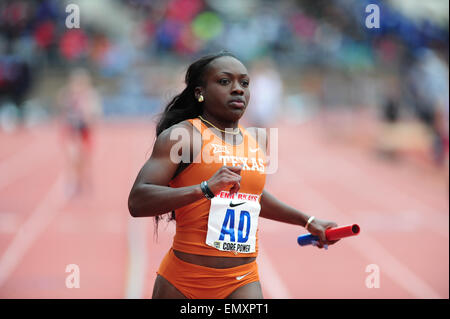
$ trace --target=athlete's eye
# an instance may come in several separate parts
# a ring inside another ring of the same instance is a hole
[[[229,79],[223,78],[219,80],[219,83],[222,85],[226,85],[230,82]]]
[[[249,81],[247,80],[245,80],[241,82],[242,86],[247,87],[249,86]]]

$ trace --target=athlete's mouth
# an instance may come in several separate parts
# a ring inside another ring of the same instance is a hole
[[[233,99],[229,101],[229,105],[230,105],[237,108],[244,108],[245,106],[245,102],[244,100],[239,98],[234,98],[236,99]]]

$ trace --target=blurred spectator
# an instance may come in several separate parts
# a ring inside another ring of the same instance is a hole
[[[88,45],[88,38],[85,34],[83,30],[77,29],[73,29],[75,30],[70,30],[64,33],[61,38],[60,43],[60,48],[59,46],[60,53],[66,60],[70,61],[76,59],[82,58],[86,53]]]
[[[68,180],[67,191],[69,196],[77,194],[83,190],[91,187],[91,175],[90,160],[93,143],[92,138],[93,128],[101,113],[101,104],[100,97],[96,90],[92,85],[89,73],[83,69],[77,69],[71,72],[66,86],[61,89],[58,96],[58,104],[60,108],[60,116],[62,128],[64,145],[66,149],[67,161],[69,165],[68,172]]]
[[[8,112],[15,115],[11,117],[9,116],[2,121],[3,128],[5,128],[5,124],[11,127],[11,129],[18,124],[23,123],[24,117],[24,103],[28,93],[29,93],[32,83],[32,76],[29,65],[19,57],[11,56],[0,56],[0,115],[3,113],[5,105],[10,105]],[[5,121],[11,122],[6,124]]]
[[[3,0],[0,4],[0,97],[12,109],[19,108],[31,87],[31,74],[38,79],[38,90],[49,89],[44,80],[55,81],[68,67],[82,66],[96,72],[111,92],[105,98],[105,111],[108,115],[151,114],[166,93],[162,84],[174,81],[169,72],[178,62],[213,51],[228,49],[249,64],[264,55],[277,61],[277,66],[263,66],[264,62],[256,62],[252,73],[252,96],[247,116],[254,125],[267,126],[276,118],[280,104],[290,97],[297,99],[292,108],[292,114],[302,114],[301,109],[310,108],[313,115],[321,105],[323,113],[340,120],[327,123],[326,128],[334,133],[348,131],[347,136],[354,134],[353,128],[361,120],[352,114],[355,109],[380,104],[376,97],[383,95],[376,86],[388,77],[394,77],[401,83],[410,83],[409,90],[384,105],[391,127],[402,123],[401,115],[395,122],[395,109],[401,105],[413,107],[434,134],[434,157],[437,163],[442,163],[448,148],[448,77],[448,60],[439,55],[448,54],[448,1],[433,0],[433,16],[424,15],[418,2],[404,10],[393,1],[365,0],[308,1],[302,0],[274,2],[267,0],[236,1],[200,0],[129,0],[109,1]],[[379,29],[368,29],[365,25],[365,6],[370,3],[379,5],[381,18]],[[69,3],[80,5],[80,29],[67,29],[65,6]],[[14,60],[25,62],[23,66],[12,66]],[[148,83],[142,83],[145,74],[150,74]],[[311,90],[305,93],[305,85],[311,85]],[[414,57],[414,63],[410,64],[409,55]],[[140,70],[144,76],[134,76]],[[164,71],[167,78],[161,80]]]
[[[445,156],[448,151],[449,93],[448,64],[433,51],[429,49],[423,49],[417,52],[417,58],[412,66],[408,75],[409,90],[413,97],[414,108],[418,117],[431,131],[433,135],[432,152],[433,158],[438,165],[444,164]]]
[[[268,127],[276,121],[280,107],[283,102],[283,86],[281,77],[274,63],[269,58],[266,58],[255,61],[251,68],[250,77],[251,97],[247,112],[247,119],[250,125],[253,125],[257,127]]]

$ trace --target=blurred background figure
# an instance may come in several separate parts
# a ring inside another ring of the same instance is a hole
[[[380,155],[384,156],[390,159],[397,159],[401,146],[398,141],[398,133],[397,133],[402,114],[401,106],[399,102],[398,91],[399,87],[395,80],[390,80],[385,87],[385,94],[384,99],[380,99],[380,119],[380,125],[381,127],[376,148]]]
[[[71,72],[66,85],[60,91],[58,97],[58,104],[60,108],[59,114],[62,127],[63,141],[66,153],[68,166],[67,169],[68,173],[67,190],[69,196],[75,195],[83,191],[92,191],[92,185],[91,156],[93,145],[93,132],[95,124],[98,121],[101,114],[101,100],[98,93],[92,84],[90,74],[84,69],[76,69]]]
[[[15,130],[16,127],[22,125],[25,119],[25,102],[31,88],[32,80],[32,75],[29,64],[19,56],[17,56],[10,54],[0,55],[0,129],[9,132]]]
[[[283,85],[281,77],[273,61],[267,57],[268,58],[259,59],[254,62],[249,71],[251,76],[251,96],[249,105],[245,116],[251,126],[262,127],[270,127],[270,124],[276,123],[283,101]]]
[[[442,52],[426,48],[417,51],[414,63],[411,68],[407,79],[410,85],[409,89],[413,97],[414,102],[412,106],[421,122],[429,129],[432,136],[430,150],[433,159],[436,165],[443,166],[448,152],[449,100],[449,81],[448,56],[447,62],[443,59]]]

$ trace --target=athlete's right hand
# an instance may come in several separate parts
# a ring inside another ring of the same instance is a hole
[[[229,190],[231,194],[239,192],[241,178],[240,173],[243,166],[223,166],[207,181],[210,189],[215,195],[223,190]]]

